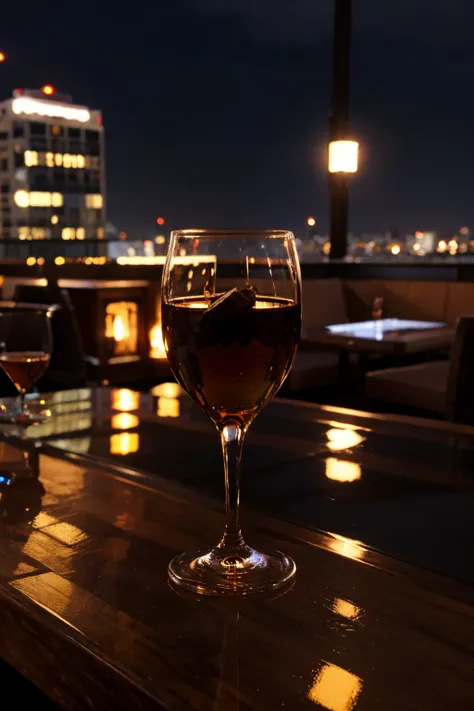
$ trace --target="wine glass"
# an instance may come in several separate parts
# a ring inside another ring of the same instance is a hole
[[[14,421],[21,425],[42,419],[40,415],[32,415],[27,408],[25,402],[25,395],[35,383],[43,374],[48,366],[52,350],[51,311],[47,309],[17,307],[10,311],[0,312],[0,365],[15,386],[19,394],[20,402],[19,412],[13,417]]]
[[[291,580],[296,570],[294,562],[281,552],[261,553],[246,545],[241,532],[239,513],[242,445],[249,426],[261,409],[277,392],[290,370],[299,340],[301,324],[301,277],[294,236],[291,232],[280,230],[181,230],[172,232],[162,283],[162,325],[166,354],[173,373],[186,392],[212,420],[219,431],[224,459],[226,520],[223,536],[215,548],[182,553],[169,564],[169,575],[174,583],[202,594],[244,594],[275,589]]]

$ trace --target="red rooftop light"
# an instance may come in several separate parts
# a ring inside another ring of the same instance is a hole
[[[156,223],[161,226],[165,224],[165,219],[163,217],[159,217],[156,219]]]
[[[41,90],[44,94],[50,96],[54,94],[55,92],[55,90],[53,86],[48,84],[46,85],[44,85]]]

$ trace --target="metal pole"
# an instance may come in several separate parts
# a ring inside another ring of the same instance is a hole
[[[329,141],[339,140],[347,138],[349,127],[350,66],[352,0],[335,0],[333,55],[332,105],[329,126]],[[345,257],[347,249],[348,210],[349,196],[347,177],[346,173],[329,173],[330,229],[331,259],[340,259]]]

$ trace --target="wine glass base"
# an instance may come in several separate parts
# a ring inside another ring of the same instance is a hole
[[[277,550],[269,555],[246,547],[243,555],[233,550],[217,547],[212,549],[187,552],[180,554],[171,561],[168,567],[168,572],[171,580],[174,584],[202,595],[247,595],[271,591],[288,584],[295,576],[296,566],[292,559]]]

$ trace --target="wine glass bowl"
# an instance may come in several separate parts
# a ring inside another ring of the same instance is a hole
[[[293,234],[280,230],[231,231],[213,230],[184,230],[173,232],[163,275],[162,320],[165,348],[171,369],[184,389],[215,424],[220,434],[224,460],[226,491],[226,527],[221,541],[214,549],[181,554],[169,564],[169,574],[175,583],[202,593],[210,594],[255,592],[275,588],[291,579],[296,569],[293,561],[281,553],[266,554],[255,551],[244,543],[239,524],[240,468],[243,441],[249,426],[260,410],[275,394],[289,372],[298,345],[301,323],[301,281],[297,254]]]
[[[0,365],[15,387],[19,395],[20,401],[20,408],[14,419],[17,423],[24,424],[38,420],[40,415],[33,417],[26,408],[25,399],[26,394],[45,372],[49,364],[52,348],[52,338],[50,318],[51,312],[48,308],[43,309],[25,306],[6,311],[0,313]]]

